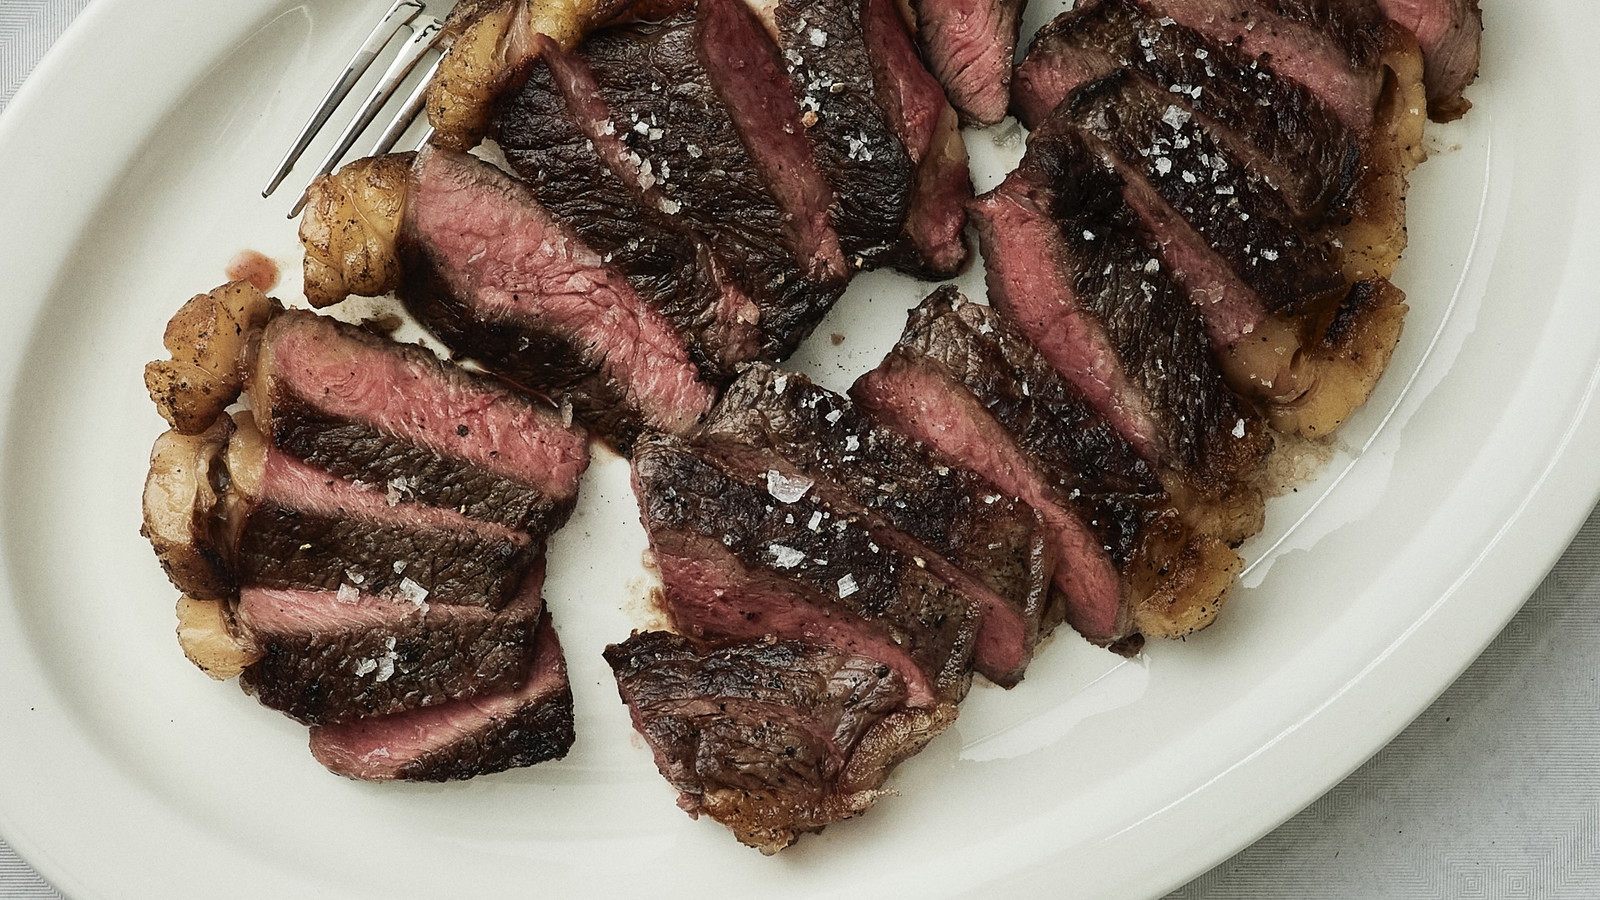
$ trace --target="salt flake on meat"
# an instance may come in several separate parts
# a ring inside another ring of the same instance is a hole
[[[768,549],[773,558],[773,563],[777,568],[784,569],[794,568],[805,560],[805,553],[787,546],[779,544],[770,544]]]
[[[793,503],[801,499],[814,484],[814,480],[801,476],[790,477],[772,468],[766,474],[767,490],[770,495],[782,503]]]

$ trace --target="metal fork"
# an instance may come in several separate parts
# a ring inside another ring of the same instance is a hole
[[[380,113],[429,51],[448,49],[449,39],[440,19],[426,14],[426,4],[420,0],[396,0],[353,57],[311,116],[262,192],[263,199],[271,195],[282,183],[329,118],[396,35],[406,28],[412,33],[315,172],[288,215],[291,219],[299,215],[307,202],[310,183],[333,170]],[[414,121],[424,105],[427,86],[438,67],[442,54],[432,64],[367,155],[374,156],[389,152]]]

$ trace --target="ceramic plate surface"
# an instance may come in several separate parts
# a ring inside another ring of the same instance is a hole
[[[368,25],[374,3],[168,0],[102,0],[89,7],[0,119],[0,294],[11,323],[0,331],[0,543],[0,832],[72,898],[675,896],[718,897],[961,896],[1000,889],[1088,897],[1155,896],[1204,870],[1303,807],[1388,741],[1473,659],[1535,586],[1594,504],[1600,483],[1600,421],[1591,404],[1600,358],[1600,158],[1587,74],[1600,36],[1600,9],[1579,0],[1488,1],[1484,76],[1466,120],[1434,131],[1411,195],[1411,247],[1397,277],[1413,309],[1391,371],[1310,480],[1271,504],[1266,531],[1244,549],[1252,564],[1221,622],[1201,636],[1123,662],[1065,633],[1052,639],[1017,690],[976,687],[955,727],[894,775],[898,796],[769,860],[737,845],[720,825],[686,819],[631,728],[598,651],[646,622],[643,538],[620,460],[598,459],[573,522],[554,540],[548,594],[572,667],[581,736],[568,760],[451,786],[365,785],[330,776],[309,757],[304,729],[190,667],[173,640],[172,592],[137,529],[147,449],[162,427],[141,388],[141,364],[162,355],[161,326],[185,298],[223,282],[226,261],[247,247],[276,258],[286,273],[277,296],[298,297],[298,258],[286,195],[263,202],[257,192],[285,143]],[[876,363],[927,286],[874,274],[860,279],[795,364],[836,389]],[[996,182],[1021,151],[1016,131],[969,133],[982,189]],[[961,285],[981,297],[976,272]],[[1030,28],[1055,10],[1032,9]]]

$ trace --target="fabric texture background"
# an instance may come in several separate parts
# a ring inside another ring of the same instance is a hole
[[[1400,736],[1325,796],[1248,848],[1171,894],[1166,900],[1368,900],[1566,900],[1600,898],[1600,623],[1594,599],[1600,596],[1600,513],[1595,513],[1529,602],[1469,670]],[[42,55],[86,6],[89,0],[0,0],[0,109],[4,108]],[[6,845],[0,841],[0,900],[59,900],[60,896]],[[1066,885],[1059,896],[1075,896]]]

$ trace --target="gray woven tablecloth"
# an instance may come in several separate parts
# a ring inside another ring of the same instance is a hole
[[[1497,900],[1501,898],[1600,898],[1600,624],[1594,611],[1600,592],[1600,519],[1596,513],[1525,607],[1464,676],[1399,737],[1341,784],[1265,838],[1169,896],[1168,900],[1224,900],[1270,898]],[[30,70],[89,0],[0,0],[0,109],[4,108]],[[7,900],[60,898],[11,848],[0,842],[0,898]]]

